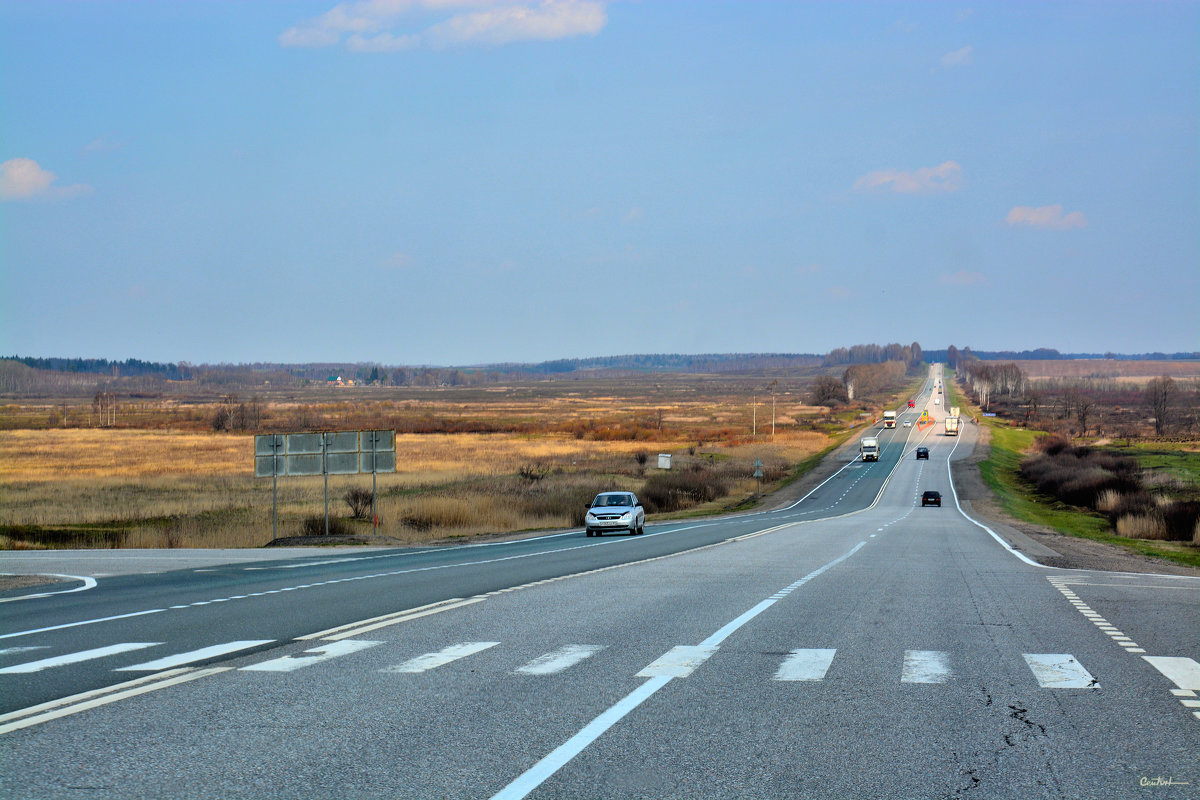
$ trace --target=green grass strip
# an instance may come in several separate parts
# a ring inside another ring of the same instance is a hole
[[[1183,543],[1152,541],[1126,538],[1114,535],[1106,517],[1059,502],[1036,492],[1021,479],[1018,472],[1021,461],[1037,434],[1033,431],[989,423],[991,431],[991,449],[989,457],[980,463],[981,476],[994,493],[1004,511],[1017,519],[1047,527],[1065,534],[1120,546],[1140,554],[1163,559],[1188,566],[1200,568],[1200,549]]]

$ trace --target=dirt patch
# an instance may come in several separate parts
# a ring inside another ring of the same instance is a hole
[[[1055,552],[1056,556],[1039,556],[1036,560],[1047,566],[1071,569],[1089,569],[1106,571],[1200,576],[1200,570],[1172,562],[1135,553],[1118,546],[1063,534],[1048,528],[1015,519],[1002,510],[991,490],[982,479],[978,464],[989,455],[990,427],[978,426],[979,438],[971,455],[963,459],[952,462],[954,484],[960,500],[969,501],[973,513],[983,522],[1014,529],[1034,542]],[[996,532],[1003,536],[1005,532],[1001,529]]]
[[[33,587],[50,586],[57,583],[62,583],[65,579],[50,575],[0,575],[0,592],[16,589],[22,589]]]

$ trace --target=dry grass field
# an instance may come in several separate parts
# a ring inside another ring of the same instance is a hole
[[[486,385],[401,386],[243,385],[224,390],[171,381],[121,395],[102,417],[91,395],[7,397],[0,407],[0,547],[249,547],[266,545],[272,538],[272,480],[253,477],[253,433],[294,431],[389,429],[397,432],[397,473],[377,476],[378,541],[416,543],[493,533],[572,527],[581,524],[584,506],[597,491],[623,487],[640,493],[650,514],[697,513],[740,507],[791,477],[799,465],[832,444],[850,421],[876,413],[887,397],[861,399],[836,413],[806,404],[817,367],[714,374],[627,373],[587,374]],[[322,478],[281,478],[278,484],[278,532],[281,539],[300,535],[325,513]],[[347,492],[371,488],[371,476],[329,476],[329,518],[359,536],[375,534],[370,519],[353,519]],[[914,373],[892,389],[910,391],[924,376]],[[659,452],[673,455],[671,472],[657,470]],[[764,479],[752,478],[756,459],[764,462]]]
[[[272,481],[252,477],[252,435],[175,433],[152,430],[69,429],[0,432],[0,524],[7,533],[0,546],[30,546],[33,541],[62,546],[191,547],[261,546],[271,540]],[[486,434],[401,434],[397,436],[397,473],[377,476],[379,535],[410,543],[490,532],[572,526],[578,512],[596,491],[616,487],[639,490],[655,469],[658,452],[672,452],[675,469],[706,471],[724,478],[730,491],[722,502],[734,503],[762,488],[751,476],[754,459],[761,459],[779,478],[800,461],[825,447],[829,437],[812,431],[791,431],[760,441],[710,445],[699,448],[694,443],[587,440],[564,435]],[[280,537],[297,535],[305,518],[324,515],[323,481],[319,478],[283,478],[278,483]],[[370,476],[330,476],[330,516],[347,517],[346,491],[371,486]],[[357,532],[370,533],[370,522],[355,522]],[[646,467],[637,462],[637,453],[646,454]]]

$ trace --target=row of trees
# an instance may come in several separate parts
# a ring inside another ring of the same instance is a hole
[[[901,387],[908,371],[907,365],[900,361],[888,361],[883,363],[855,364],[848,367],[843,373],[840,380],[835,376],[826,374],[817,377],[810,395],[811,405],[832,406],[843,405],[858,398],[894,391]]]
[[[1179,427],[1190,433],[1198,422],[1196,408],[1200,392],[1183,390],[1170,376],[1155,377],[1142,389],[1114,383],[1101,385],[1091,381],[1072,381],[1034,382],[1015,364],[967,360],[960,353],[958,367],[960,378],[977,403],[986,411],[996,404],[1014,414],[1023,414],[1027,424],[1045,427],[1049,419],[1062,423],[1075,423],[1077,432],[1082,436],[1105,422],[1125,420],[1124,427],[1145,427],[1146,416],[1151,417],[1155,435],[1162,436]]]
[[[836,366],[846,364],[878,364],[894,361],[901,362],[907,366],[917,366],[925,359],[921,347],[916,341],[907,346],[896,343],[881,346],[876,344],[861,344],[846,348],[836,348],[826,355],[823,362],[825,366]]]

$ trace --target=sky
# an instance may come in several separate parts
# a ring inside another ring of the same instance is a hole
[[[82,357],[200,363],[309,362],[463,365],[641,353],[821,352],[858,343],[917,342],[927,349],[1167,352],[1200,350],[1200,2],[968,2],[887,3],[544,0],[365,0],[361,2],[0,2],[0,355]]]

